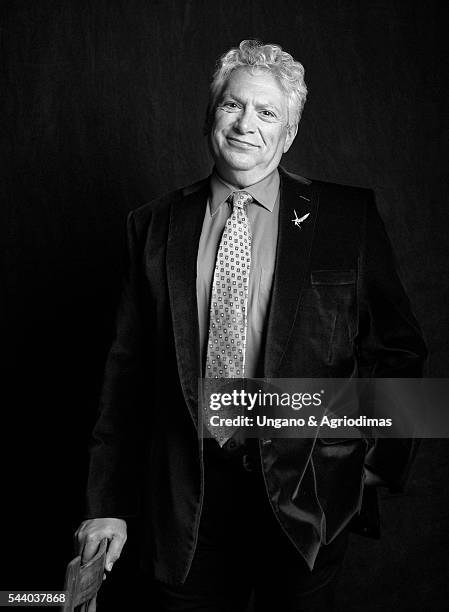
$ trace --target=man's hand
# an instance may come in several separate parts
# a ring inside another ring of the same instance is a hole
[[[107,551],[105,567],[107,571],[111,571],[113,565],[120,556],[122,550],[127,538],[127,526],[124,520],[116,518],[98,518],[84,521],[80,526],[75,533],[75,539],[78,544],[78,551],[81,555],[83,564],[90,560],[96,553],[100,543],[103,538],[107,538],[109,542]]]

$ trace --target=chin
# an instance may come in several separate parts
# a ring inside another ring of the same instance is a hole
[[[248,156],[234,153],[227,154],[223,155],[223,162],[230,168],[234,170],[241,170],[241,171],[253,169],[256,165],[255,160]]]

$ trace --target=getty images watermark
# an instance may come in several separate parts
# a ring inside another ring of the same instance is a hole
[[[449,395],[449,379],[328,379],[200,379],[199,384],[199,418],[201,434],[208,438],[223,427],[244,428],[246,437],[260,437],[305,438],[319,436],[329,438],[357,438],[361,437],[422,438],[449,437],[449,416],[446,408]]]
[[[209,419],[209,425],[213,427],[231,426],[236,427],[272,427],[276,429],[286,428],[327,427],[334,429],[341,427],[393,427],[393,418],[369,418],[365,416],[360,416],[356,418],[332,416],[325,414],[318,417],[317,414],[309,414],[307,418],[296,416],[269,416],[267,410],[279,412],[285,407],[297,412],[304,408],[319,408],[323,406],[323,396],[325,391],[311,393],[265,392],[260,389],[256,392],[249,392],[244,389],[235,389],[231,392],[214,392],[210,394],[209,405],[210,411],[229,412],[228,407],[237,412],[241,408],[248,412],[252,412],[254,416],[242,414],[222,416],[222,414],[210,414]]]

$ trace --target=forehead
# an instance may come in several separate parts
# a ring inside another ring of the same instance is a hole
[[[242,98],[259,102],[267,102],[282,106],[287,105],[287,98],[278,81],[272,73],[266,70],[260,69],[254,72],[244,68],[237,68],[231,74],[225,84],[222,91],[222,95],[234,95]]]

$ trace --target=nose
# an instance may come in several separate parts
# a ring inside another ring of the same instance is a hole
[[[240,113],[235,123],[235,129],[242,134],[247,133],[252,133],[255,131],[254,122],[254,115],[250,109],[246,108]]]

